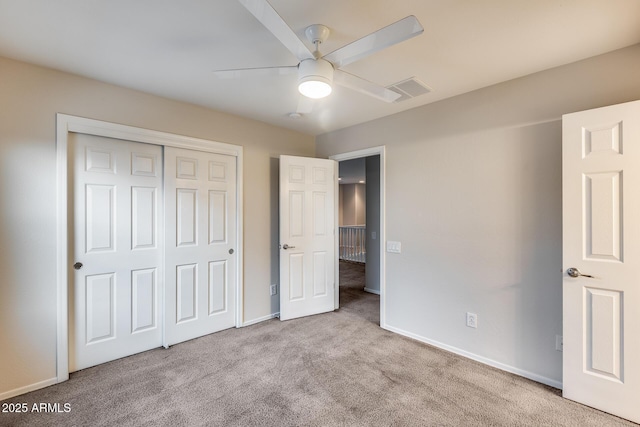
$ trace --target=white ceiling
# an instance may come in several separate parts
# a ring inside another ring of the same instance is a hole
[[[341,87],[335,87],[332,96],[317,102],[313,113],[298,119],[290,119],[287,114],[297,109],[296,75],[270,76],[239,80],[221,80],[212,75],[213,70],[233,68],[296,65],[297,59],[243,7],[234,0],[0,0],[0,55],[86,76],[99,80],[255,119],[315,135],[371,120],[504,81],[600,54],[640,42],[640,0],[270,0],[273,7],[306,44],[304,30],[309,24],[322,23],[332,30],[331,36],[320,48],[324,54],[411,14],[415,15],[426,29],[423,34],[344,67],[347,71],[384,86],[415,76],[433,89],[431,93],[400,103],[388,104]]]

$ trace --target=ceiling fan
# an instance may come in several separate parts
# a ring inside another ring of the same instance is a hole
[[[284,66],[222,70],[213,72],[219,78],[237,78],[261,75],[278,75],[298,73],[298,89],[301,95],[296,114],[310,113],[313,106],[312,100],[326,97],[331,93],[333,83],[352,89],[389,103],[398,99],[401,95],[384,87],[344,71],[340,68],[381,50],[421,34],[424,30],[415,16],[411,15],[325,55],[319,53],[319,45],[325,41],[331,32],[325,25],[315,24],[306,28],[305,35],[314,46],[314,52],[310,51],[266,0],[237,0],[252,14],[290,51],[301,61],[295,66]]]

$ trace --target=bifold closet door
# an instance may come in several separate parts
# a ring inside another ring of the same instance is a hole
[[[166,238],[165,257],[166,281],[165,304],[165,345],[171,345],[235,326],[235,312],[236,298],[235,289],[237,260],[236,243],[236,157],[165,147],[165,234]]]
[[[73,237],[70,241],[73,266],[69,266],[71,281],[69,292],[69,372],[75,371],[160,346],[162,342],[159,293],[164,272],[161,267],[162,239],[160,225],[162,221],[162,148],[159,146],[81,134],[69,134],[70,193]]]

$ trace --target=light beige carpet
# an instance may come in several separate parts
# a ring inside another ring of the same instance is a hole
[[[361,266],[342,264],[341,308],[336,312],[285,322],[276,319],[245,328],[228,330],[165,349],[157,349],[74,373],[69,381],[5,401],[10,402],[71,404],[71,413],[0,414],[0,426],[194,426],[203,425],[234,426],[361,425],[366,426],[613,426],[634,425],[620,419],[561,398],[557,390],[382,330],[378,325],[379,298],[362,292]]]

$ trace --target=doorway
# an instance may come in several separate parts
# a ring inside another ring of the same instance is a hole
[[[384,253],[383,249],[384,231],[384,146],[337,155],[330,158],[339,162],[339,245],[339,289],[341,301],[340,308],[356,310],[360,314],[364,314],[367,306],[371,311],[372,301],[378,306],[379,316],[364,316],[383,327],[384,324]]]

